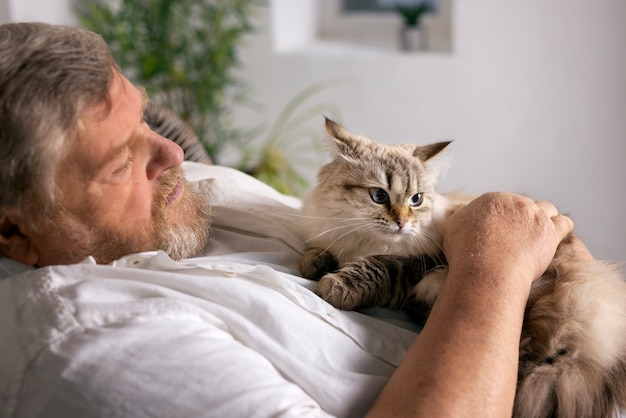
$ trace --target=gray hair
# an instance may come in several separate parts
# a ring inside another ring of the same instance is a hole
[[[108,91],[117,67],[106,44],[99,35],[79,28],[38,23],[13,23],[0,26],[0,220],[6,208],[17,209],[31,221],[36,218],[48,216],[56,211],[55,202],[55,175],[70,143],[76,136],[76,127],[81,113],[86,107],[108,101]]]

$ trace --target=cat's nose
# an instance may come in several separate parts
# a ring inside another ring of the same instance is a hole
[[[404,227],[406,224],[408,220],[406,219],[400,219],[396,220],[396,223],[400,229]]]

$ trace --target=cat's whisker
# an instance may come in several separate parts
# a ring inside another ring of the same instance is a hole
[[[289,216],[292,217],[306,219],[324,220],[341,221],[364,220],[370,220],[366,217],[341,217],[319,216],[315,216],[300,214],[281,212],[276,212],[277,215]]]
[[[305,240],[305,242],[309,242],[317,239],[327,234],[341,230],[341,229],[353,227],[356,223],[357,224],[361,222],[359,221],[352,224],[340,225],[323,231]],[[361,228],[365,224],[360,224],[362,225],[357,225],[357,229],[353,229],[345,234],[341,235],[338,239],[339,239],[343,238],[346,234],[350,232]]]
[[[372,228],[372,224],[363,224],[351,230],[344,233],[329,243],[324,249],[324,251],[329,251],[329,250],[337,241],[341,240],[350,234],[357,231],[361,231],[368,228]],[[341,257],[340,256],[343,252],[344,248],[342,247],[338,255],[337,255],[339,259]]]
[[[423,236],[423,239],[428,242],[429,246],[437,248],[440,252],[443,249],[441,244],[439,240],[432,234],[426,231]]]
[[[434,234],[426,230],[422,230],[419,236],[412,236],[414,243],[415,247],[419,248],[422,253],[430,255],[436,261],[440,264],[445,264],[445,259],[441,256],[443,253],[443,248],[439,238]],[[431,248],[436,248],[438,251],[433,252]]]

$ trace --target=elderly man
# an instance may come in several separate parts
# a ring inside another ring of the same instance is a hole
[[[151,131],[141,116],[147,97],[119,72],[106,46],[97,35],[79,29],[41,24],[0,25],[0,253],[0,321],[0,417],[139,416],[400,416],[510,416],[515,392],[518,345],[524,309],[532,282],[545,270],[559,243],[574,226],[550,204],[502,193],[484,195],[451,217],[445,228],[444,249],[450,265],[449,277],[422,332],[359,313],[337,311],[316,297],[295,270],[303,246],[289,228],[299,204],[240,173],[223,167],[183,165],[180,147]],[[581,245],[581,257],[590,257]]]

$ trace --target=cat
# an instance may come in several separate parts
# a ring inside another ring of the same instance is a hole
[[[446,260],[441,248],[443,222],[448,216],[474,197],[463,194],[440,194],[434,189],[444,161],[439,155],[450,143],[440,142],[428,145],[383,145],[363,136],[353,134],[327,117],[326,122],[332,161],[320,168],[317,184],[302,200],[302,233],[307,249],[301,260],[301,274],[317,281],[315,292],[337,308],[351,310],[375,306],[405,310],[419,320],[425,320],[446,276]],[[616,265],[600,261],[577,261],[573,255],[571,235],[561,243],[550,267],[533,285],[527,305],[520,343],[518,382],[513,416],[521,418],[540,417],[609,417],[626,408],[626,285]]]

